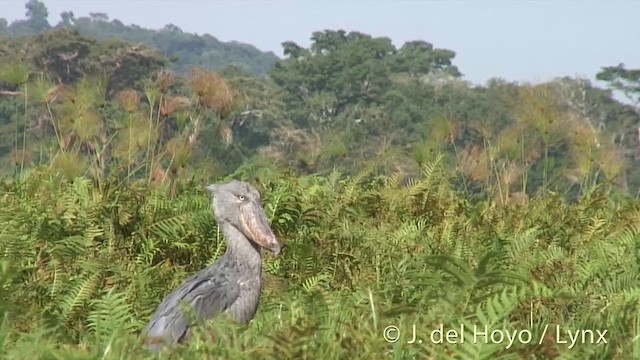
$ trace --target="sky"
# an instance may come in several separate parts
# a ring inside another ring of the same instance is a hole
[[[436,47],[453,50],[457,54],[454,60],[467,81],[483,85],[489,78],[498,77],[511,81],[530,82],[547,81],[559,76],[575,76],[587,78],[604,87],[595,77],[602,67],[623,63],[629,68],[640,68],[640,47],[637,40],[640,35],[640,0],[625,0],[487,1],[379,0],[375,1],[335,0],[316,1],[252,0],[43,0],[49,11],[49,22],[53,25],[59,21],[61,12],[71,10],[76,17],[86,16],[91,12],[101,12],[126,24],[135,24],[145,28],[158,29],[169,23],[176,25],[186,32],[211,35],[222,41],[236,41],[251,44],[264,51],[272,51],[282,58],[282,41],[293,41],[302,46],[309,46],[312,32],[326,29],[364,32],[371,35],[389,37],[397,47],[410,40],[426,40]],[[0,17],[12,21],[25,18],[25,0],[0,0]]]

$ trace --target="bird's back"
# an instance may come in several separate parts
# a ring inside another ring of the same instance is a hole
[[[147,338],[147,343],[152,351],[159,351],[163,344],[175,344],[186,340],[189,336],[194,323],[189,316],[189,310],[192,310],[196,321],[200,322],[208,319],[219,313],[228,309],[238,297],[240,291],[239,284],[239,274],[229,262],[222,259],[210,267],[204,269],[185,281],[172,292],[166,296],[153,315],[151,320],[141,334]]]

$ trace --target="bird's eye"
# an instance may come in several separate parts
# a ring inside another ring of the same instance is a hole
[[[238,198],[240,201],[244,201],[245,200],[245,196],[241,195],[239,195]]]

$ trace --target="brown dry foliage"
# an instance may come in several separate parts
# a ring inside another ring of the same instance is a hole
[[[134,90],[127,89],[119,92],[116,97],[119,105],[123,108],[126,112],[131,113],[135,112],[138,106],[139,100],[139,94]]]
[[[197,95],[200,105],[206,108],[214,109],[223,117],[227,115],[231,110],[233,99],[232,93],[223,78],[214,72],[195,67],[190,70],[189,77],[189,82],[192,89]]]
[[[175,83],[175,73],[171,71],[162,69],[157,75],[156,82],[158,88],[162,94],[166,94],[169,90]]]
[[[508,199],[508,203],[519,205],[527,205],[529,201],[529,197],[526,193],[518,192],[512,192],[514,193],[510,193]]]
[[[521,177],[524,171],[523,167],[519,164],[515,162],[504,162],[500,168],[499,174],[501,183],[505,188],[508,188],[521,180]]]
[[[174,113],[191,105],[191,101],[187,97],[181,96],[176,96],[174,97],[164,97],[162,102],[160,105],[160,113],[162,117],[166,118],[170,116]]]
[[[232,128],[226,124],[221,124],[218,129],[219,135],[221,139],[222,139],[226,146],[228,146],[232,143],[234,138]]]
[[[458,169],[469,176],[472,181],[481,181],[483,182],[488,180],[490,176],[490,162],[485,150],[477,146],[464,148],[458,155]]]

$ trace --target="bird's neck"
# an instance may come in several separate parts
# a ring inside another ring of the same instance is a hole
[[[258,275],[261,273],[261,258],[260,247],[244,236],[238,229],[231,225],[223,223],[221,229],[226,239],[226,251],[224,256],[238,262],[241,266],[246,267],[250,270],[256,271]]]

